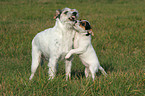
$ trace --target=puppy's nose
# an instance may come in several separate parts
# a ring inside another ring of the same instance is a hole
[[[77,23],[77,20],[74,22]]]
[[[77,15],[77,12],[75,12],[71,13],[75,16]]]

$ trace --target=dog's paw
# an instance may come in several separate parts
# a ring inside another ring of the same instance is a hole
[[[70,57],[70,55],[68,53],[65,57],[65,59],[69,59]]]
[[[66,56],[65,59],[69,59],[70,58]]]

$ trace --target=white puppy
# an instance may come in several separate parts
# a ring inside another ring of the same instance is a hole
[[[32,42],[32,58],[31,73],[32,73],[29,79],[30,80],[32,79],[37,68],[39,64],[42,60],[42,57],[46,57],[44,58],[49,61],[48,65],[49,69],[48,74],[49,72],[49,79],[53,79],[55,76],[57,63],[59,59],[63,59],[65,57],[66,53],[72,49],[74,34],[75,34],[74,27],[73,27],[76,20],[78,16],[78,11],[75,9],[65,8],[61,10],[56,10],[56,17],[55,15],[56,22],[54,27],[52,28],[47,29],[37,34],[34,38]],[[67,79],[69,75],[70,78],[71,64],[72,59],[68,60],[65,60],[66,66],[66,79]]]
[[[70,50],[68,54],[66,55],[65,59],[71,58],[69,57],[73,54],[79,54],[79,56],[83,64],[86,66],[85,71],[85,76],[87,77],[91,75],[89,74],[90,72],[94,81],[95,77],[96,70],[97,72],[99,68],[100,69],[102,73],[106,76],[107,76],[106,72],[104,70],[100,65],[96,54],[94,49],[91,43],[91,33],[93,36],[93,33],[90,25],[88,21],[84,20],[80,20],[82,21],[77,21],[74,27],[77,30],[74,41],[74,47],[75,49]]]

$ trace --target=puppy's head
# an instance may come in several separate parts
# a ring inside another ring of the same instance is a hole
[[[86,36],[90,35],[94,36],[94,34],[91,27],[90,23],[86,20],[79,20],[81,21],[77,20],[75,23],[75,26],[74,27],[78,32],[86,34]]]
[[[77,19],[79,15],[78,16],[78,11],[75,9],[65,8],[61,10],[60,9],[56,10],[56,16],[55,14],[54,19],[58,19],[56,18],[60,19],[61,22],[65,22],[74,23]]]

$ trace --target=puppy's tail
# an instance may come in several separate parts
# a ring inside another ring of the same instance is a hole
[[[107,77],[107,74],[104,69],[100,66],[99,67],[99,68],[102,74],[106,77]]]

